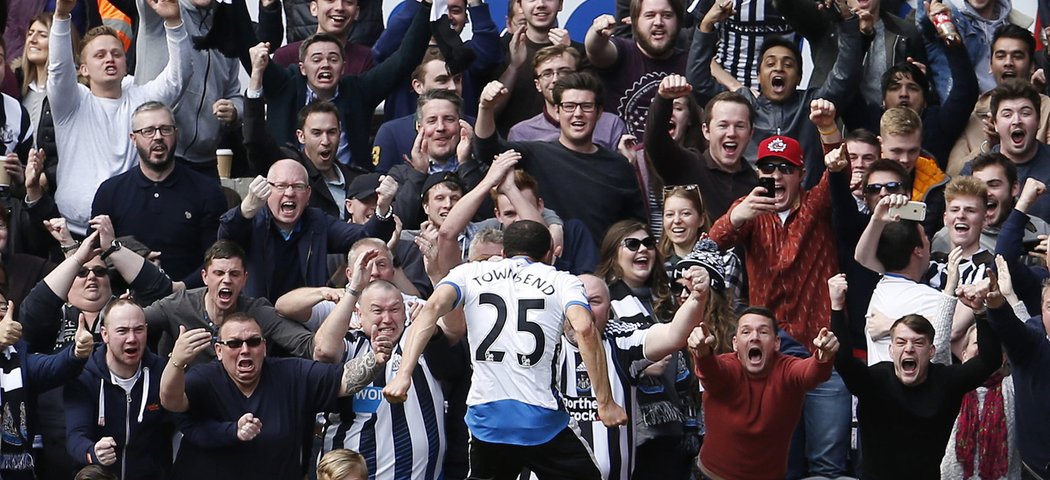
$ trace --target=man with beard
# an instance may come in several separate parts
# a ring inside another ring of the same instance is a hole
[[[1029,82],[1013,79],[1005,82],[991,92],[991,109],[999,144],[991,149],[995,152],[1000,153],[1016,165],[1018,182],[1022,184],[1030,177],[1045,183],[1050,183],[1050,147],[1041,141],[1039,135],[1041,119],[1047,114],[1040,102],[1041,96]],[[1036,200],[1026,213],[1050,222],[1050,197],[1043,197]],[[967,176],[973,168],[968,164],[960,172]]]
[[[588,60],[596,67],[605,86],[604,110],[618,114],[626,123],[629,133],[640,139],[643,135],[649,106],[656,92],[656,87],[664,77],[670,74],[685,74],[687,53],[676,48],[680,23],[685,15],[683,2],[669,0],[632,0],[630,6],[630,18],[634,40],[610,36],[618,21],[612,15],[603,15],[595,19],[587,33],[585,43]]]
[[[217,177],[215,152],[217,148],[229,148],[222,145],[243,111],[241,85],[239,80],[240,66],[236,59],[225,57],[217,50],[189,48],[189,60],[195,73],[184,84],[183,93],[177,102],[170,104],[177,124],[183,127],[176,131],[177,142],[175,147],[177,159],[198,172],[213,178]],[[149,7],[147,0],[133,0],[113,4],[131,18],[136,18],[134,78],[136,85],[143,85],[157,78],[170,59],[165,48],[165,31],[162,18]],[[215,23],[214,0],[177,0],[187,33],[192,38],[207,34]]]
[[[213,180],[174,160],[177,129],[171,109],[163,104],[151,101],[139,106],[133,114],[131,138],[139,154],[139,167],[103,182],[96,193],[92,207],[92,216],[109,215],[117,236],[133,236],[154,251],[160,252],[160,265],[172,279],[194,286],[200,286],[199,270],[205,250],[213,243],[216,237],[220,215],[224,212],[226,203],[219,185]]]
[[[130,129],[131,112],[146,101],[155,100],[171,105],[179,99],[193,72],[190,57],[190,41],[181,17],[178,2],[151,2],[151,6],[164,21],[168,55],[167,65],[157,77],[143,85],[133,85],[127,77],[128,69],[124,46],[116,31],[108,27],[97,27],[85,33],[78,57],[74,52],[70,38],[71,18],[70,13],[77,2],[73,0],[56,1],[54,18],[49,39],[49,73],[46,88],[51,99],[58,100],[50,103],[59,157],[66,160],[57,165],[55,203],[68,221],[71,232],[82,238],[88,230],[90,207],[88,200],[93,197],[99,185],[108,178],[132,169],[137,159],[133,140],[123,138]],[[77,82],[78,77],[84,78],[86,86]]]

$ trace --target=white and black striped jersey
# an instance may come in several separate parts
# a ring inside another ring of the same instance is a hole
[[[2,119],[0,117],[0,141],[3,145],[5,153],[22,153],[18,150],[27,150],[34,134],[34,130],[28,113],[17,100],[7,94],[0,94]]]
[[[774,8],[772,0],[735,0],[734,15],[718,26],[719,41],[715,58],[725,71],[749,88],[758,88],[758,56],[765,38],[769,36],[781,36],[793,39],[794,30]],[[700,18],[716,3],[712,0],[699,0],[701,14],[696,18]]]
[[[596,401],[591,390],[591,384],[578,348],[563,337],[558,369],[558,390],[562,393],[566,407],[570,415],[577,423],[582,436],[590,446],[604,478],[611,480],[628,480],[633,469],[634,447],[633,422],[610,430],[598,418]],[[628,412],[632,420],[636,417],[635,382],[641,371],[653,363],[644,357],[644,343],[649,330],[638,325],[619,322],[610,322],[605,329],[603,340],[613,400]]]
[[[467,402],[468,410],[466,419],[472,435],[487,442],[521,445],[540,445],[552,439],[568,425],[569,419],[554,384],[553,373],[567,308],[575,304],[589,308],[582,284],[575,276],[523,257],[517,257],[498,261],[473,262],[455,267],[439,285],[451,285],[457,292],[456,306],[463,305],[467,324],[467,334],[473,371]]]
[[[446,447],[445,430],[445,396],[428,360],[427,351],[422,355],[412,378],[412,389],[406,402],[399,404],[390,404],[383,398],[382,389],[398,372],[404,339],[403,335],[384,369],[385,375],[379,375],[372,384],[354,395],[339,400],[339,411],[327,414],[322,449],[325,453],[335,448],[346,448],[359,452],[365,459],[370,478],[379,480],[408,479],[434,480],[441,476]],[[372,350],[369,339],[358,331],[347,334],[344,362],[363,355]]]
[[[986,250],[982,249],[970,257],[961,260],[959,266],[959,285],[968,285],[984,279],[987,275],[987,270],[994,265],[994,254]],[[936,289],[943,289],[947,279],[948,254],[943,252],[932,252],[929,267],[926,276],[929,285]]]

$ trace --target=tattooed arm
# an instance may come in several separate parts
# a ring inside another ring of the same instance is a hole
[[[352,359],[348,361],[344,364],[339,394],[340,397],[353,395],[365,387],[371,384],[376,375],[381,372],[383,365],[377,362],[376,356],[373,352],[369,352],[363,356]]]
[[[381,374],[386,362],[390,357],[393,344],[387,336],[378,333],[374,326],[372,338],[372,350],[363,355],[348,361],[344,364],[340,387],[339,396],[350,396],[372,383],[375,376]]]

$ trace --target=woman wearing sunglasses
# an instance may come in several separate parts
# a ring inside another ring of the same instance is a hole
[[[692,461],[698,451],[699,443],[695,431],[698,408],[698,385],[687,356],[677,352],[646,368],[638,383],[638,414],[634,419],[636,431],[635,441],[636,449],[635,466],[645,466],[635,470],[632,480],[653,478],[663,480],[688,478]],[[606,281],[609,287],[615,321],[647,325],[670,322],[676,308],[667,273],[663,265],[663,257],[657,248],[655,238],[649,235],[646,225],[634,220],[623,220],[610,227],[602,242],[596,275]]]

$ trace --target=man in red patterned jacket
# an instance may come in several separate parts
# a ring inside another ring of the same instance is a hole
[[[772,136],[760,142],[757,161],[760,183],[750,194],[734,202],[727,213],[717,220],[711,229],[710,236],[723,250],[737,245],[745,251],[751,305],[765,306],[774,312],[781,330],[791,337],[805,342],[816,337],[822,327],[827,327],[830,302],[824,279],[839,273],[830,213],[831,207],[827,172],[811,190],[803,191],[801,185],[805,174],[803,150],[797,140],[783,136]],[[846,473],[850,422],[850,396],[837,372],[806,396],[804,416],[806,462],[794,457],[795,464],[808,463],[809,471],[790,472],[799,476],[839,477]],[[840,140],[835,123],[835,108],[829,101],[817,99],[811,106],[811,120],[818,126],[827,149],[829,140]],[[827,168],[835,172],[848,164],[842,155],[833,154],[826,157]],[[775,187],[771,197],[761,184],[767,178],[772,178]]]

